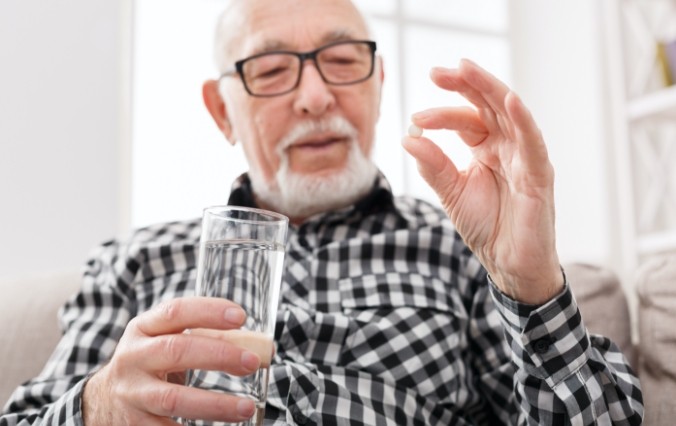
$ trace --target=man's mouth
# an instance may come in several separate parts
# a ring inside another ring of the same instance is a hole
[[[336,144],[348,142],[348,137],[341,135],[319,135],[314,137],[299,141],[293,144],[289,148],[295,149],[320,150],[328,148]]]

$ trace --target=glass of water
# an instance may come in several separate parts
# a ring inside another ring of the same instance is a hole
[[[231,206],[219,206],[205,209],[203,214],[196,287],[196,295],[201,296],[225,298],[239,304],[247,313],[246,323],[239,330],[192,330],[227,340],[257,354],[261,360],[261,368],[252,375],[241,377],[231,375],[221,371],[189,370],[186,376],[186,385],[218,392],[233,394],[253,399],[257,408],[253,417],[248,421],[236,425],[257,425],[263,423],[268,381],[269,366],[273,352],[273,340],[283,268],[288,221],[286,216],[264,210]],[[184,420],[184,425],[229,425],[230,423]]]

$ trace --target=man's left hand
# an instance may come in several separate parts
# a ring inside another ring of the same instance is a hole
[[[563,280],[555,245],[554,174],[541,133],[529,112],[516,94],[496,78],[472,62],[463,59],[457,69],[434,68],[431,73],[431,80],[440,88],[459,93],[476,107],[446,107],[429,109],[412,115],[412,122],[423,129],[453,129],[472,150],[473,160],[466,170],[459,171],[453,162],[437,145],[427,138],[404,137],[403,146],[417,161],[420,173],[438,195],[445,210],[468,246],[478,257],[496,284],[505,294],[524,303],[541,304],[551,299],[562,290]]]

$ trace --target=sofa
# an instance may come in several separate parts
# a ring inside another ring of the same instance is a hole
[[[616,275],[607,268],[583,263],[571,263],[564,266],[587,327],[592,332],[608,336],[621,348],[638,374],[643,385],[646,410],[645,424],[663,426],[676,424],[676,326],[676,254],[656,257],[645,262],[637,272],[636,287],[638,332],[633,335],[628,299]],[[71,295],[77,291],[81,274],[75,269],[48,274],[41,274],[18,279],[0,281],[0,323],[4,325],[0,330],[0,363],[3,369],[0,384],[0,404],[4,405],[14,388],[22,382],[37,375],[47,360],[60,335],[57,317],[58,308]]]
[[[32,274],[26,277],[6,280],[0,280],[0,332],[0,363],[2,370],[0,384],[0,406],[4,406],[14,388],[24,381],[37,375],[45,364],[60,337],[60,330],[57,318],[58,308],[79,289],[81,271],[74,269],[41,274]]]
[[[636,272],[634,282],[628,283],[633,293],[628,295],[616,275],[609,269],[594,265],[579,263],[563,265],[586,326],[590,332],[604,335],[611,338],[621,349],[638,375],[642,385],[645,409],[644,424],[651,426],[673,426],[676,422],[676,328],[674,324],[676,317],[676,252],[653,256],[644,261]],[[630,309],[630,300],[635,301],[635,309]],[[635,317],[633,322],[631,312]]]

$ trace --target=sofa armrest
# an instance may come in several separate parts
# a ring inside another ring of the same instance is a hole
[[[637,358],[631,335],[631,318],[627,298],[617,275],[607,268],[601,266],[582,263],[571,263],[564,266],[567,278],[579,307],[584,323],[590,333],[602,335],[609,338],[620,348],[632,367],[637,367]]]
[[[61,335],[57,318],[58,309],[80,287],[81,275],[78,269],[51,273],[35,274],[25,277],[6,280],[0,280],[0,319],[0,364],[2,368],[2,380],[0,380],[0,406],[4,405],[13,390],[24,381],[34,377],[39,373],[54,349]]]
[[[673,324],[676,320],[676,254],[665,254],[648,259],[640,267],[637,273],[637,287],[639,299],[639,332],[640,348],[639,373],[644,393],[646,424],[653,425],[673,425],[676,418],[676,361],[676,328]]]

